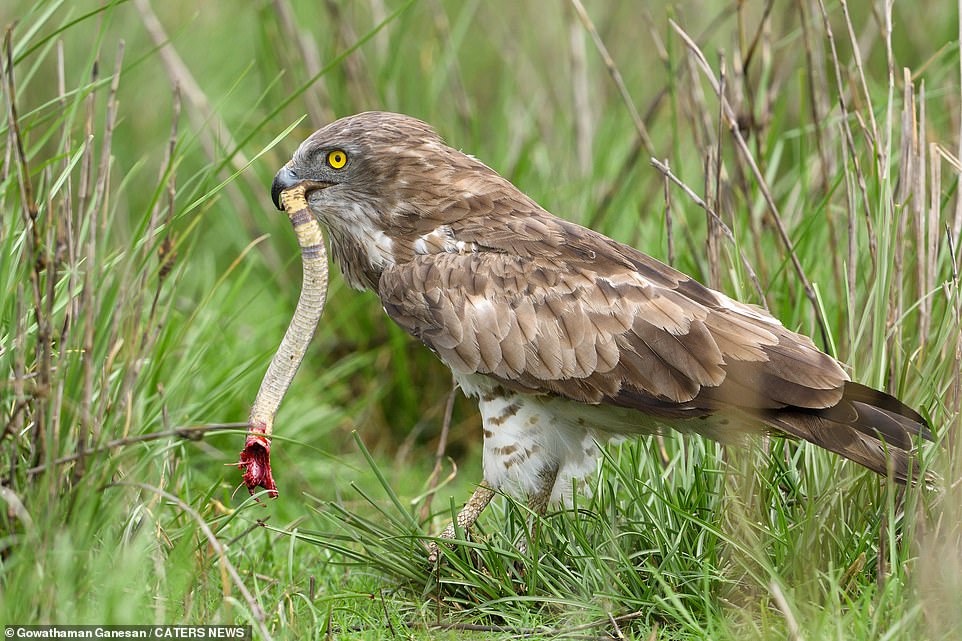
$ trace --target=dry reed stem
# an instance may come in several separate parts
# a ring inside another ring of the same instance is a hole
[[[77,264],[77,250],[74,235],[74,222],[73,174],[69,171],[70,159],[73,143],[69,130],[65,130],[62,139],[61,152],[63,156],[62,168],[66,175],[62,201],[65,209],[58,217],[58,225],[63,227],[61,238],[66,256],[64,260],[68,266]],[[63,42],[62,38],[57,40],[56,51],[57,96],[61,110],[67,110],[66,75]],[[65,343],[73,322],[77,315],[76,313],[79,302],[76,297],[69,297],[65,317],[58,341],[61,345]],[[67,272],[67,291],[75,291],[78,274],[70,268]],[[87,155],[89,146],[85,141],[83,153]]]
[[[816,38],[814,33],[815,25],[810,24],[806,7],[811,6],[806,2],[800,2],[798,6],[806,58],[806,79],[810,99],[807,103],[811,110],[811,122],[815,132],[815,143],[820,162],[819,181],[819,192],[825,192],[829,189],[830,181],[829,176],[835,176],[835,158],[828,150],[834,147],[833,141],[825,139],[832,128],[822,126],[830,109],[826,79],[824,75],[824,53],[820,46],[814,46],[813,42]],[[837,283],[841,282],[837,259],[833,263]],[[834,233],[831,238],[834,244]]]
[[[46,196],[46,236],[43,255],[45,288],[43,308],[45,332],[43,344],[43,357],[41,361],[41,386],[45,390],[49,404],[49,421],[47,425],[37,424],[38,431],[45,437],[45,450],[51,457],[60,451],[60,424],[62,404],[63,377],[58,377],[55,382],[53,360],[56,356],[54,344],[54,305],[56,290],[58,265],[57,236],[62,218],[54,211],[53,192],[48,192]],[[53,500],[56,495],[58,487],[57,479],[52,476],[48,479],[48,495]],[[50,171],[49,167],[44,170],[44,184],[51,185]]]
[[[913,168],[915,161],[913,150],[915,131],[915,98],[914,89],[909,69],[905,68],[903,72],[903,100],[900,121],[899,166],[893,196],[893,223],[895,230],[895,239],[893,257],[893,273],[892,282],[894,286],[889,289],[889,314],[886,325],[895,329],[890,335],[888,346],[889,352],[892,356],[890,372],[890,380],[894,380],[896,371],[901,371],[902,361],[903,324],[896,321],[905,315],[905,234],[908,218],[908,201],[911,197]]]
[[[21,433],[25,424],[24,416],[30,400],[26,394],[24,381],[26,369],[26,329],[24,325],[24,313],[23,306],[24,294],[22,284],[18,283],[14,305],[14,315],[15,321],[13,352],[14,370],[11,388],[17,403],[0,437],[1,443],[8,434],[15,435]],[[11,457],[9,474],[13,479],[17,464],[20,459],[18,439],[14,438],[14,451]]]
[[[925,290],[921,293],[924,297],[922,301],[923,312],[929,321],[932,322],[933,298],[930,294],[937,290],[939,251],[939,238],[941,234],[940,216],[941,212],[941,161],[938,142],[931,142],[927,149],[927,156],[930,168],[929,201],[927,211],[925,247],[926,270]],[[922,331],[923,345],[927,331]]]
[[[744,100],[730,100],[731,104],[736,105],[743,102],[747,105],[740,113],[743,122],[740,126],[749,131],[762,130],[770,118],[772,93],[768,91],[760,102],[750,78],[750,69],[758,51],[762,52],[762,61],[757,65],[764,70],[768,68],[771,62],[769,37],[770,29],[770,15],[774,4],[774,0],[768,0],[751,41],[746,50],[744,46],[745,36],[745,10],[748,3],[738,3],[739,51],[743,52],[741,56],[735,58],[735,81],[732,85],[745,94]],[[763,152],[763,135],[754,136],[755,154],[761,159]],[[723,74],[724,61],[723,56],[719,64]],[[722,91],[722,95],[727,95]]]
[[[869,241],[869,249],[873,267],[873,275],[877,269],[877,241],[870,215],[871,207],[865,175],[863,171],[848,118],[852,113],[849,109],[845,98],[846,94],[842,77],[842,66],[839,60],[833,32],[823,0],[817,0],[822,15],[825,34],[830,46],[831,58],[835,72],[836,86],[844,136],[855,171],[862,197],[866,227]],[[871,102],[866,106],[871,112]],[[873,141],[869,140],[870,148]]]
[[[642,139],[636,136],[631,148],[624,158],[614,178],[607,183],[596,208],[591,214],[586,223],[588,227],[595,227],[604,217],[619,190],[625,183],[638,164],[644,147]],[[684,78],[688,68],[687,61],[677,69],[671,69],[667,49],[659,36],[647,11],[643,9],[643,13],[649,26],[649,31],[659,57],[666,66],[669,76],[674,80],[669,80],[659,91],[652,100],[642,119],[647,128],[651,124],[665,100],[671,93],[672,83]],[[733,11],[730,3],[724,7],[697,38],[698,43],[705,40],[714,32]]]
[[[77,452],[81,454],[76,469],[76,474],[82,474],[84,469],[83,453],[91,436],[96,440],[100,425],[93,420],[93,403],[94,389],[93,354],[95,299],[94,275],[99,268],[99,258],[96,250],[99,227],[91,222],[86,225],[81,224],[81,220],[92,218],[91,213],[96,207],[94,200],[94,183],[96,179],[94,152],[94,116],[96,95],[92,91],[85,100],[84,134],[88,144],[81,162],[81,171],[78,190],[77,225],[78,235],[86,227],[86,238],[78,238],[78,245],[84,247],[83,251],[86,268],[83,273],[82,285],[78,314],[82,319],[83,332],[80,346],[82,357],[82,390],[80,408],[79,434],[77,440]],[[98,48],[94,66],[91,72],[91,82],[98,80],[100,52]]]
[[[93,213],[98,207],[95,184],[99,182],[93,150],[95,96],[92,91],[86,99],[85,136],[91,141],[89,154],[84,157],[81,172],[81,190],[79,196],[78,216],[87,218],[85,246],[85,268],[82,287],[80,311],[83,316],[83,336],[81,347],[83,358],[83,379],[82,386],[80,432],[77,440],[78,464],[75,469],[75,475],[82,475],[85,467],[83,453],[87,448],[89,440],[99,441],[100,425],[94,418],[93,403],[94,389],[93,353],[96,310],[96,284],[94,275],[99,271],[100,259],[97,251],[100,228],[93,220]],[[94,66],[91,72],[91,83],[99,78],[99,62],[100,52],[98,48]]]
[[[720,112],[714,133],[714,144],[708,148],[705,161],[706,170],[705,172],[706,194],[711,196],[705,200],[715,212],[721,212],[721,175],[723,171],[722,156],[722,119]],[[718,241],[720,233],[714,218],[706,215],[706,226],[707,230],[706,239],[710,273],[710,286],[719,290],[721,283]],[[719,78],[720,94],[725,95],[727,86],[726,65],[724,52],[720,52],[719,67]],[[721,100],[718,107],[721,109]]]
[[[960,172],[956,182],[956,199],[954,220],[952,226],[952,238],[957,245],[956,250],[959,251],[959,247],[962,247],[962,242],[960,242],[960,235],[962,235],[962,172]],[[957,124],[959,138],[957,148],[957,157],[962,160],[962,95],[960,95],[958,107],[959,111],[959,120]],[[959,49],[959,78],[960,82],[959,89],[962,94],[962,46]],[[962,18],[958,22],[958,42],[962,42]],[[958,6],[959,16],[962,16],[962,0],[958,0]],[[962,256],[958,252],[955,256],[957,262]]]
[[[441,430],[435,454],[434,466],[428,480],[426,492],[419,516],[422,522],[429,518],[431,505],[439,485],[442,466],[445,455],[458,388],[456,381],[454,381],[446,401]]]
[[[570,0],[573,7],[579,19],[591,37],[596,49],[601,57],[604,64],[617,89],[622,100],[629,113],[638,137],[647,153],[652,156],[655,152],[653,144],[646,126],[639,114],[625,84],[621,74],[596,28],[580,0]]]
[[[388,11],[386,6],[384,0],[369,0],[370,10],[373,24],[381,24],[385,22],[388,17]],[[379,31],[375,36],[373,40],[378,57],[382,60],[389,55],[389,50],[390,40],[385,32]]]
[[[820,313],[815,293],[805,273],[792,242],[764,176],[761,171],[739,130],[737,119],[726,98],[722,93],[706,59],[698,46],[684,30],[672,20],[668,20],[672,27],[680,36],[692,53],[722,104],[727,126],[743,158],[750,168],[759,189],[765,200],[781,241],[789,257],[797,276],[803,287],[806,296],[812,305],[814,319],[820,331],[823,343],[828,345],[828,330]]]
[[[664,175],[666,179],[670,180],[678,186],[700,207],[713,219],[719,230],[733,245],[737,250],[737,243],[731,230],[705,202],[689,187],[670,171],[667,165],[652,157],[650,161],[653,166]],[[767,308],[767,303],[758,278],[743,252],[739,250],[738,253],[744,269],[753,285],[760,304]]]
[[[896,67],[892,45],[892,7],[894,0],[885,0],[883,15],[883,41],[885,46],[887,87],[884,154],[880,163],[880,177],[887,182],[890,178],[891,174],[893,127],[893,117],[896,93],[895,82]],[[887,198],[885,203],[887,208],[885,221],[889,224],[893,222],[895,213],[893,208],[894,204]]]
[[[850,314],[856,313],[856,281],[858,262],[858,233],[857,224],[855,187],[851,172],[846,171],[843,175],[846,199],[846,235],[847,241],[846,256],[846,286],[845,290],[847,302],[846,308]],[[842,145],[843,166],[847,167],[852,160],[852,156],[848,147]]]
[[[179,88],[175,86],[172,93],[172,104],[171,127],[164,159],[158,180],[165,184],[166,203],[159,197],[153,208],[144,234],[146,238],[153,238],[162,223],[164,230],[164,236],[156,247],[158,262],[157,279],[146,320],[136,320],[135,330],[139,330],[140,336],[128,358],[123,381],[118,396],[120,401],[117,409],[131,411],[133,392],[142,369],[160,334],[161,326],[157,321],[158,308],[164,283],[173,268],[176,255],[171,228],[175,209],[176,191],[175,153],[181,108],[181,96]],[[144,269],[131,301],[131,307],[138,309],[142,307],[144,294],[148,291],[148,276],[152,271]],[[144,242],[144,256],[155,246],[152,242]],[[164,212],[161,219],[161,207]]]
[[[109,207],[109,190],[111,175],[112,143],[118,110],[117,95],[125,46],[122,40],[118,45],[114,71],[107,97],[104,119],[104,127],[101,140],[100,162],[98,166],[92,207],[89,213],[92,217],[91,222],[98,221],[99,225],[91,224],[91,239],[96,239],[99,233],[106,236]],[[96,279],[89,282],[88,286],[93,289],[92,298],[93,304],[88,310],[88,340],[85,354],[92,354],[94,342],[95,316],[102,308],[100,281]],[[101,395],[101,402],[93,420],[93,433],[95,441],[100,441],[100,429],[107,411],[109,395]],[[110,335],[116,336],[116,328],[122,319],[123,314],[114,314]],[[101,371],[101,389],[107,389],[108,369]],[[120,300],[125,300],[125,293],[121,291]]]
[[[925,84],[923,80],[919,86],[918,109],[918,127],[915,141],[914,186],[911,210],[913,225],[916,261],[916,285],[918,297],[922,298],[928,290],[927,285],[927,247],[926,238],[927,180],[927,161],[926,154],[927,144]],[[923,302],[919,309],[919,332],[923,342],[927,335],[930,322],[929,311],[931,307]]]
[[[719,232],[713,216],[706,213],[706,232],[705,245],[709,270],[708,285],[714,289],[720,289],[720,271],[718,241]],[[716,145],[710,145],[705,149],[705,154],[703,171],[705,186],[704,190],[706,203],[713,212],[717,210],[719,202],[717,187],[716,164],[720,155],[720,151]]]
[[[675,250],[673,232],[671,189],[670,190],[671,180],[669,176],[670,168],[668,157],[662,163],[666,171],[663,174],[663,196],[665,205],[664,210],[664,215],[667,245],[667,260],[669,265],[674,265],[675,261]]]
[[[872,106],[871,96],[865,76],[859,42],[855,34],[848,8],[847,0],[840,0],[844,18],[852,49],[852,53],[856,68],[857,74],[871,125],[871,139],[875,144],[872,148],[883,151],[882,155],[876,154],[877,170],[877,175],[884,176],[883,168],[887,163],[887,159],[884,154],[884,148],[881,144],[878,126]]]
[[[45,250],[45,234],[40,224],[49,225],[49,214],[41,220],[33,186],[17,109],[17,90],[14,71],[12,49],[12,26],[6,29],[3,45],[4,55],[3,78],[7,123],[10,131],[21,201],[20,213],[24,223],[24,256],[31,262],[30,285],[33,316],[37,327],[34,360],[37,364],[38,380],[31,393],[34,416],[31,444],[32,465],[38,463],[45,451],[47,399],[49,394],[51,343],[51,327],[45,314],[44,295],[42,285],[45,270],[52,266],[52,259]]]

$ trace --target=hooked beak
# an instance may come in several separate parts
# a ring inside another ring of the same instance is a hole
[[[323,182],[300,177],[286,165],[277,172],[272,182],[271,189],[272,200],[277,209],[283,209],[280,203],[280,197],[283,192],[288,189],[298,185],[304,185],[305,189],[305,193],[313,190],[324,189],[331,186],[331,183]]]
[[[286,165],[278,171],[273,180],[271,186],[271,195],[273,203],[278,210],[282,209],[279,198],[281,193],[287,189],[294,186],[301,181]]]

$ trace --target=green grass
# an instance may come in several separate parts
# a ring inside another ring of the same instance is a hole
[[[841,5],[827,3],[839,70],[817,2],[775,6],[760,33],[761,8],[723,2],[586,8],[651,136],[651,151],[639,144],[634,123],[589,34],[568,3],[415,1],[361,2],[153,3],[164,33],[149,33],[139,2],[12,1],[0,8],[9,43],[4,55],[0,217],[0,622],[11,623],[251,623],[258,638],[508,638],[527,630],[536,638],[597,638],[617,630],[636,639],[955,639],[962,633],[962,511],[958,171],[960,95],[958,16],[948,2],[919,11],[908,2],[894,5],[890,44],[880,25],[884,8],[848,7],[862,62],[857,65]],[[349,291],[335,275],[320,331],[278,417],[273,463],[282,496],[259,504],[245,495],[235,466],[249,405],[296,302],[300,266],[289,224],[271,206],[267,185],[301,139],[330,118],[367,109],[399,110],[431,121],[451,144],[484,159],[555,214],[596,227],[774,314],[850,364],[853,378],[896,394],[929,418],[940,445],[925,448],[924,465],[943,476],[936,489],[900,488],[809,445],[772,440],[745,450],[680,436],[611,446],[591,490],[573,509],[549,513],[522,554],[515,543],[528,537],[524,507],[502,497],[484,514],[473,542],[459,541],[436,570],[427,566],[421,542],[440,530],[480,478],[478,416],[471,402],[456,401],[440,486],[427,519],[420,519],[450,386],[449,373],[385,318],[374,295]],[[719,101],[670,19],[696,39],[716,77],[724,59],[726,92],[762,182],[720,119]],[[734,234],[709,252],[706,213],[677,187],[670,188],[671,234],[666,228],[664,177],[647,162],[654,155],[709,204]],[[779,237],[766,190],[794,247],[800,271]],[[173,72],[157,43],[169,40],[184,64]],[[217,425],[200,440],[183,438],[177,429]]]

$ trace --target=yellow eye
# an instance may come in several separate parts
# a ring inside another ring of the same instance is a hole
[[[347,160],[347,156],[345,152],[340,150],[335,150],[328,153],[327,160],[328,165],[335,169],[342,169],[346,164]]]

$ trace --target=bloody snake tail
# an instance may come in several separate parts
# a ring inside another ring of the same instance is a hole
[[[303,276],[301,291],[293,317],[262,381],[250,413],[248,434],[237,468],[244,471],[243,482],[253,496],[257,487],[264,487],[272,498],[278,496],[270,465],[271,436],[276,413],[304,357],[325,306],[328,283],[328,259],[320,226],[308,208],[305,193],[313,187],[308,183],[302,183],[280,194],[280,203],[292,223],[301,252]]]

